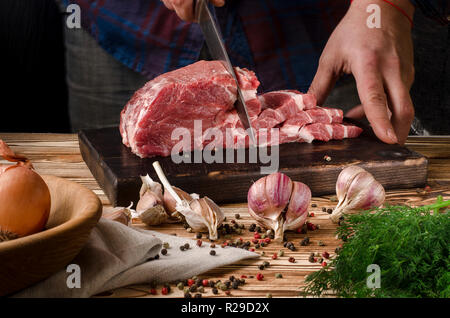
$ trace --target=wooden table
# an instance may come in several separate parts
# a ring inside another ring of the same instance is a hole
[[[257,251],[265,250],[266,256],[255,260],[245,260],[231,265],[218,268],[201,275],[202,278],[225,281],[232,275],[238,277],[242,275],[253,276],[260,272],[264,274],[264,281],[259,281],[254,278],[247,278],[245,285],[236,290],[231,290],[231,296],[244,297],[266,297],[266,293],[270,293],[275,297],[298,297],[306,275],[320,268],[320,264],[308,262],[309,253],[327,251],[332,254],[340,242],[336,239],[334,234],[336,226],[329,221],[327,212],[322,212],[322,208],[333,208],[336,204],[334,196],[313,197],[312,203],[318,206],[310,209],[314,214],[308,221],[320,225],[320,229],[306,234],[289,234],[288,238],[296,245],[298,251],[292,252],[273,242]],[[86,186],[97,194],[105,206],[109,205],[108,200],[80,156],[77,136],[73,134],[27,134],[1,133],[0,137],[16,151],[31,159],[38,173],[53,175],[71,180]],[[427,156],[429,160],[428,185],[427,189],[400,189],[387,192],[387,201],[392,204],[400,204],[419,205],[428,204],[434,201],[437,195],[442,194],[446,200],[450,199],[450,136],[437,136],[435,137],[410,137],[407,143],[408,147]],[[154,296],[149,294],[149,285],[124,287],[101,296],[103,297],[168,297],[160,295]],[[247,213],[246,204],[223,205],[228,224],[234,218],[236,213],[240,214],[239,223],[244,223],[247,227],[254,222]],[[152,228],[168,234],[175,233],[179,236],[194,238],[194,234],[186,232],[180,224],[172,224]],[[301,247],[298,242],[306,236],[310,237],[310,246]],[[285,250],[285,255],[273,261],[270,257],[281,249]],[[257,266],[265,260],[270,261],[270,266],[261,272]],[[213,296],[209,287],[203,297],[224,297],[223,292]],[[183,293],[174,287],[170,297],[181,297]],[[246,231],[240,237],[247,240],[252,238],[252,233]],[[295,263],[287,262],[290,255],[296,259]],[[132,226],[145,227],[140,222],[135,222]],[[275,273],[281,273],[283,278],[275,279]],[[319,241],[323,242],[326,246],[318,246]]]

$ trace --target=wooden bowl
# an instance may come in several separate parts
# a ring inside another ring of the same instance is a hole
[[[74,182],[51,176],[42,176],[49,188],[51,196],[51,210],[48,222],[44,231],[25,237],[0,243],[0,296],[11,294],[25,288],[46,278],[68,265],[80,251],[88,239],[91,231],[101,217],[102,205],[99,199],[92,191]]]

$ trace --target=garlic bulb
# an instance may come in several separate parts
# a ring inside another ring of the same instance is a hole
[[[336,194],[339,202],[330,217],[333,222],[337,223],[340,217],[345,213],[351,210],[366,209],[378,207],[385,201],[385,191],[382,185],[367,171],[357,166],[351,166],[342,170],[338,177],[336,185]]]
[[[284,174],[278,172],[271,174],[256,181],[250,188],[248,194],[248,207],[250,215],[263,227],[273,229],[275,233],[275,240],[280,241],[283,239],[283,233],[287,230],[291,230],[299,228],[306,222],[307,212],[311,198],[311,191],[306,185],[300,182],[292,182],[290,178]]]
[[[177,201],[170,193],[169,191],[164,191],[163,202],[164,202],[164,206],[168,214],[172,216],[179,214],[176,209]],[[172,187],[174,191],[178,194],[178,196],[185,200],[189,202],[193,199],[189,194],[182,190],[176,187]]]
[[[169,216],[166,212],[163,206],[163,201],[162,186],[157,182],[153,181],[148,174],[145,176],[141,176],[142,184],[140,191],[140,199],[136,207],[136,214],[139,219],[144,223],[148,225],[158,225],[167,222],[169,218]]]
[[[175,211],[172,215],[179,212],[192,229],[197,232],[205,231],[209,231],[209,237],[212,241],[218,239],[217,229],[222,223],[224,219],[223,211],[210,199],[207,197],[199,198],[197,194],[193,194],[189,195],[181,190],[181,195],[171,186],[163,172],[158,161],[154,161],[153,166],[157,174],[165,189],[169,194],[166,195],[166,206],[173,206],[173,198],[176,202],[175,207]]]

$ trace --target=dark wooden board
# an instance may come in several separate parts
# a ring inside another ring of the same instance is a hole
[[[195,192],[209,197],[218,203],[228,203],[245,202],[248,190],[252,182],[262,177],[259,163],[231,164],[181,163],[176,165],[170,157],[159,157],[142,159],[135,155],[122,143],[118,128],[106,128],[80,131],[79,136],[80,150],[84,160],[94,176],[114,206],[128,206],[131,200],[136,204],[141,183],[139,176],[147,174],[158,180],[152,166],[153,161],[158,160],[172,185],[176,186],[190,193]],[[279,146],[279,171],[285,173],[294,180],[301,181],[308,185],[315,196],[334,193],[337,176],[344,167],[350,164],[356,164],[371,172],[383,185],[386,189],[419,187],[425,184],[427,176],[427,158],[402,146],[384,144],[368,133],[364,133],[358,138],[339,141],[283,144]],[[324,156],[331,156],[331,161],[324,160]]]

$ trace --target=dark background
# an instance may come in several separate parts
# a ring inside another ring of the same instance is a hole
[[[53,0],[0,0],[0,41],[1,45],[0,58],[0,68],[2,77],[0,105],[1,104],[0,131],[17,132],[70,132],[70,126],[67,107],[67,88],[65,82],[64,50],[63,41],[63,22],[65,18]],[[417,115],[425,129],[434,134],[450,134],[450,26],[442,26],[424,17],[417,9],[413,34],[415,53],[416,80],[411,92]]]

